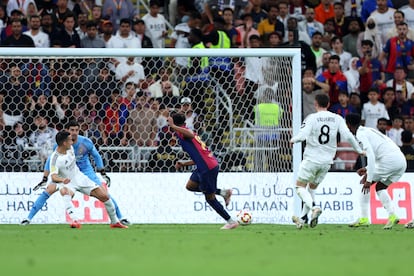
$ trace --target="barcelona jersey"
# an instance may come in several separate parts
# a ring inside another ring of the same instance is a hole
[[[195,163],[199,172],[202,173],[206,172],[218,166],[218,162],[214,155],[208,148],[198,135],[193,138],[185,138],[181,133],[175,132],[176,135],[180,144],[185,152],[187,152],[191,158]]]

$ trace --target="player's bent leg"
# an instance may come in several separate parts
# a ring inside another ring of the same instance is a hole
[[[194,181],[190,179],[189,179],[186,185],[186,189],[189,191],[196,192],[201,192],[199,185],[199,183]]]
[[[27,218],[23,220],[19,223],[23,226],[29,225],[34,216],[40,211],[45,204],[48,199],[53,193],[57,191],[57,185],[53,183],[51,183],[47,186],[46,190],[41,193],[36,200],[33,205],[31,209]]]
[[[62,187],[60,190],[65,207],[67,213],[71,219],[70,227],[73,228],[81,228],[81,224],[79,222],[78,216],[77,216],[75,207],[74,206],[72,200],[74,193],[73,191],[66,187]]]
[[[122,224],[118,219],[116,215],[115,208],[114,204],[106,190],[101,186],[98,186],[90,192],[90,196],[92,196],[104,203],[107,212],[109,216],[111,221],[110,226],[110,228],[128,228],[128,226]]]
[[[388,218],[387,224],[384,226],[384,230],[389,230],[393,228],[393,226],[398,224],[400,220],[399,219],[395,213],[395,209],[393,205],[393,203],[389,195],[387,190],[388,186],[381,182],[377,182],[376,187],[376,192],[383,206],[388,213],[389,217]]]
[[[230,215],[228,213],[224,208],[222,204],[217,200],[214,193],[209,193],[211,194],[205,194],[205,198],[207,202],[223,219],[227,221],[227,223],[220,229],[225,230],[229,230],[238,227],[238,222],[232,219]]]

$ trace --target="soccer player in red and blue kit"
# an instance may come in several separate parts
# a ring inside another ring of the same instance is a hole
[[[217,180],[219,169],[219,165],[217,160],[199,136],[185,126],[185,115],[182,113],[176,113],[167,119],[170,127],[175,133],[178,140],[183,150],[189,154],[191,160],[184,162],[180,161],[176,163],[177,170],[181,169],[184,166],[196,165],[196,167],[187,183],[186,188],[190,191],[196,191],[203,192],[207,202],[222,218],[226,220],[226,224],[221,229],[226,230],[233,229],[238,226],[238,222],[231,217],[220,202],[216,198],[216,193],[221,195],[225,198],[226,206],[229,202],[231,194],[231,190],[217,190]]]

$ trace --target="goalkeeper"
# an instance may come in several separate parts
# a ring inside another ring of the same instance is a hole
[[[102,186],[102,181],[97,175],[90,161],[90,157],[91,155],[97,168],[109,188],[111,182],[110,177],[106,175],[102,158],[93,143],[89,138],[79,135],[79,131],[80,127],[77,121],[70,121],[66,127],[68,132],[71,134],[73,141],[73,147],[75,152],[77,165],[81,171],[98,185]],[[21,225],[28,225],[36,214],[39,212],[50,196],[58,190],[56,183],[48,183],[46,190],[41,193],[35,202],[27,218],[21,221]],[[43,186],[47,183],[48,176],[50,172],[50,156],[46,162],[44,168],[44,175],[42,181],[32,189],[36,190]],[[115,207],[116,214],[121,223],[125,225],[131,224],[128,219],[124,218],[123,217],[116,201],[111,196],[111,199]]]

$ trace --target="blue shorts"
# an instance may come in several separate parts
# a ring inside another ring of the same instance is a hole
[[[200,192],[201,191],[205,194],[210,194],[215,192],[217,188],[217,179],[219,171],[219,166],[216,167],[206,172],[202,173],[199,172],[198,169],[194,170],[191,176],[190,175],[190,180],[199,183]]]

